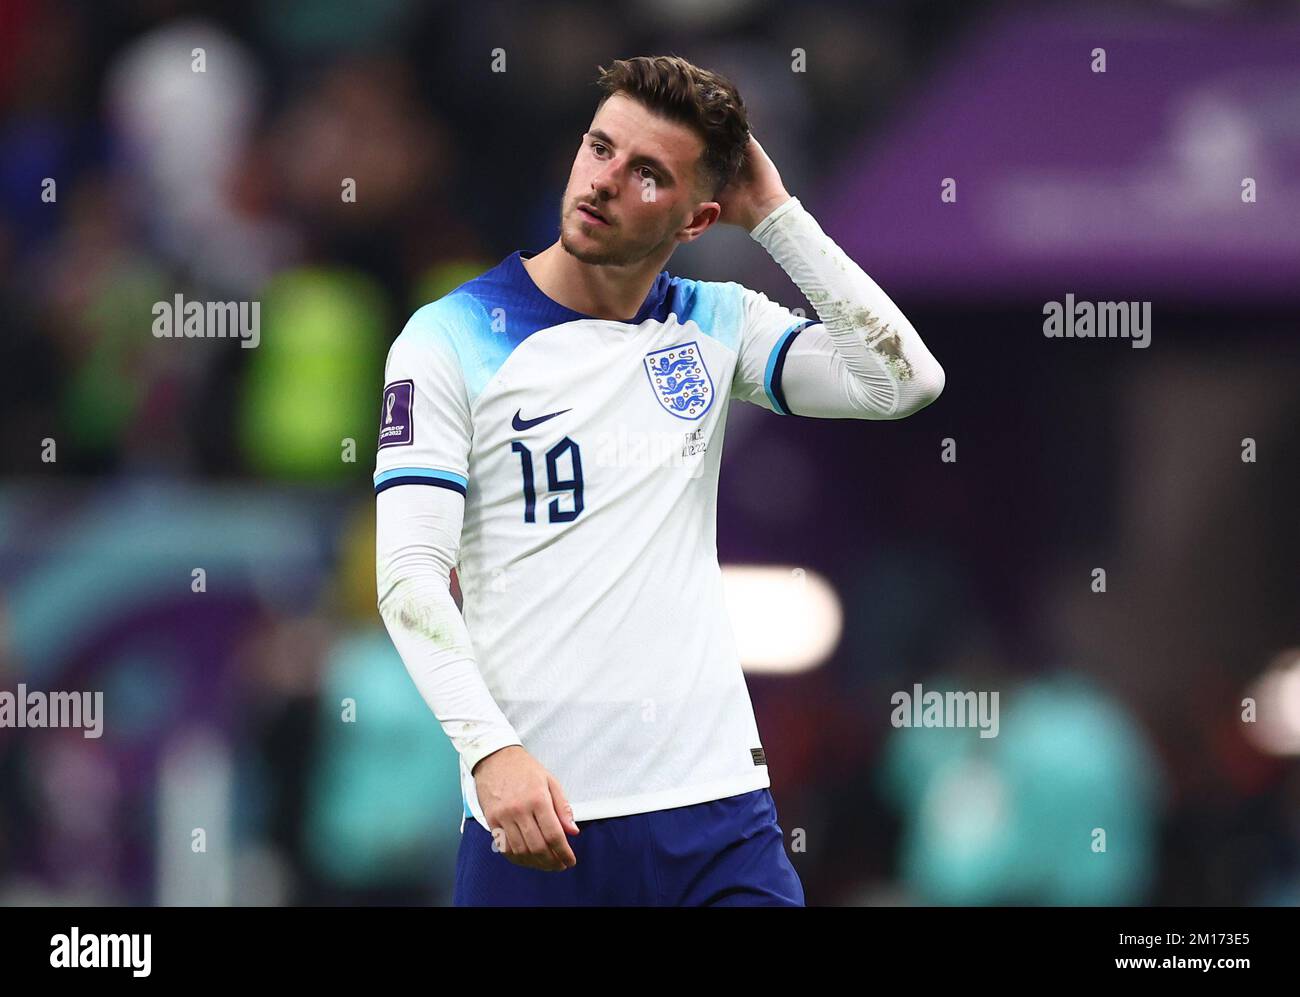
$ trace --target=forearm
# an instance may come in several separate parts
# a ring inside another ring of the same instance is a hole
[[[464,500],[458,493],[434,487],[406,485],[381,491],[376,500],[376,572],[379,611],[390,636],[418,690],[471,771],[479,760],[502,747],[522,743],[489,691],[478,668],[468,630],[450,592],[450,573],[458,547]]]
[[[802,412],[795,398],[812,396],[826,383],[801,386],[800,380],[818,379],[834,386],[837,401],[817,403],[830,408],[813,414],[894,420],[912,414],[935,400],[944,387],[945,373],[908,320],[882,289],[826,235],[817,222],[795,197],[773,210],[751,232],[751,237],[766,249],[813,305],[828,341],[821,357],[813,352],[812,326],[796,339],[786,363],[784,380],[792,411]]]

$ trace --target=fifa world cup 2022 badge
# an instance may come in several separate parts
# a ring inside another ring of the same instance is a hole
[[[413,381],[408,379],[390,383],[384,389],[378,448],[413,444]]]

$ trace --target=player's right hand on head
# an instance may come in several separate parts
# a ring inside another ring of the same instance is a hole
[[[572,810],[558,781],[520,745],[513,745],[495,751],[478,762],[473,771],[478,799],[493,835],[495,847],[514,864],[546,871],[561,871],[575,866],[577,861],[565,835],[578,835],[579,829],[572,817]]]

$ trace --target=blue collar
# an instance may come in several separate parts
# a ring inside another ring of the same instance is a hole
[[[591,320],[598,321],[617,321],[634,326],[652,318],[659,320],[666,319],[672,281],[671,275],[666,271],[661,271],[641,306],[634,317],[628,320],[599,319],[564,306],[550,298],[538,287],[522,264],[522,260],[532,258],[537,252],[520,250],[514,252],[505,262],[509,279],[527,297],[534,300],[549,315],[562,316],[561,321]]]

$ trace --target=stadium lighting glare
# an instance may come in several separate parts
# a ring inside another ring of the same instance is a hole
[[[747,672],[791,674],[811,670],[825,661],[838,645],[842,630],[841,603],[833,587],[823,576],[809,570],[792,566],[747,566],[723,567],[724,596],[736,638],[741,664]]]
[[[1291,649],[1275,659],[1271,667],[1258,679],[1247,693],[1255,702],[1257,711],[1256,722],[1246,724],[1247,737],[1262,751],[1276,755],[1300,755],[1300,649]]]

